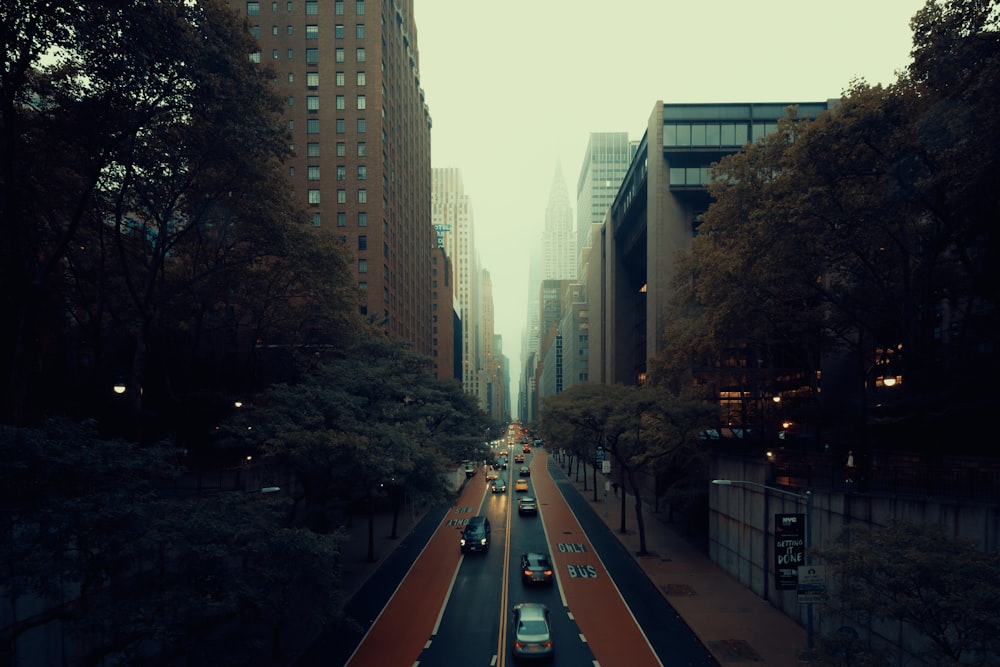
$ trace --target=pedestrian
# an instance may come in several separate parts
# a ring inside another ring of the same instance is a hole
[[[619,485],[617,482],[613,482],[612,485],[615,498],[616,497],[618,497],[618,493]]]
[[[845,483],[850,484],[854,484],[855,464],[853,451],[849,449],[845,466]]]

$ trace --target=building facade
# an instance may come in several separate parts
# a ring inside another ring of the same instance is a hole
[[[275,85],[286,101],[285,116],[294,154],[287,164],[287,175],[318,233],[333,234],[342,241],[353,258],[361,314],[394,337],[412,342],[418,352],[432,355],[432,251],[436,244],[430,217],[430,116],[420,83],[419,64],[412,0],[296,0],[285,2],[249,1],[244,4],[248,25],[261,47],[254,59],[275,69]]]

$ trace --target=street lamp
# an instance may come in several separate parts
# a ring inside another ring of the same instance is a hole
[[[806,564],[811,565],[812,529],[812,517],[813,495],[811,491],[807,491],[803,494],[790,491],[781,488],[746,480],[714,479],[711,484],[720,485],[739,485],[755,487],[770,491],[800,500],[804,500],[806,504]],[[814,646],[813,611],[812,604],[807,604],[807,646],[810,651]]]

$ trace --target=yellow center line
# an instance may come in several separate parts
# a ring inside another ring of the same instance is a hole
[[[504,505],[506,512],[504,550],[501,596],[500,600],[499,629],[496,667],[503,667],[505,663],[506,639],[508,609],[508,597],[509,575],[512,516],[510,498],[510,486],[508,482],[508,490],[504,495]],[[510,465],[504,472],[510,482]]]

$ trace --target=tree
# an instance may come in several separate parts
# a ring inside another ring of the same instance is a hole
[[[585,383],[545,399],[542,406],[540,431],[545,439],[556,446],[588,451],[591,458],[597,443],[603,447],[612,464],[613,473],[633,494],[635,515],[640,539],[640,553],[645,553],[645,535],[642,476],[647,475],[654,478],[666,467],[686,467],[693,459],[682,453],[697,448],[697,434],[717,421],[716,409],[708,404],[680,400],[661,390],[620,385],[606,385]],[[626,532],[625,503],[622,503],[620,531]],[[594,466],[594,485],[596,501],[596,462]]]
[[[11,610],[33,609],[23,600],[44,600],[43,612],[14,618],[2,640],[16,651],[18,639],[30,629],[60,620],[67,629],[66,647],[71,659],[81,664],[124,663],[135,665],[189,664],[198,665],[262,665],[262,657],[281,649],[281,630],[289,624],[313,626],[338,622],[341,600],[337,563],[339,536],[323,536],[282,525],[288,499],[276,494],[235,491],[213,492],[210,500],[183,490],[177,451],[170,447],[98,439],[90,426],[66,422],[48,422],[41,430],[0,426],[0,488],[4,537],[0,542],[0,586],[10,598]]]
[[[264,467],[287,472],[293,477],[296,494],[290,525],[306,525],[319,532],[334,530],[356,506],[362,508],[369,522],[369,559],[374,561],[374,505],[387,497],[397,511],[405,494],[427,503],[451,501],[453,492],[443,475],[450,461],[483,456],[481,436],[488,418],[455,385],[443,384],[433,375],[428,359],[414,352],[407,344],[389,338],[374,327],[343,355],[327,358],[298,382],[275,385],[254,400],[254,409],[240,413],[229,426],[234,444],[254,453]]]
[[[898,522],[882,528],[848,526],[830,549],[818,551],[817,555],[831,566],[838,586],[830,604],[834,611],[859,624],[873,635],[881,631],[915,637],[912,647],[925,659],[935,664],[995,664],[1000,657],[1000,619],[995,612],[995,601],[1000,591],[1000,555],[983,551],[978,545],[945,534],[937,527]],[[866,646],[852,646],[856,652],[878,653],[878,643],[873,637]]]

